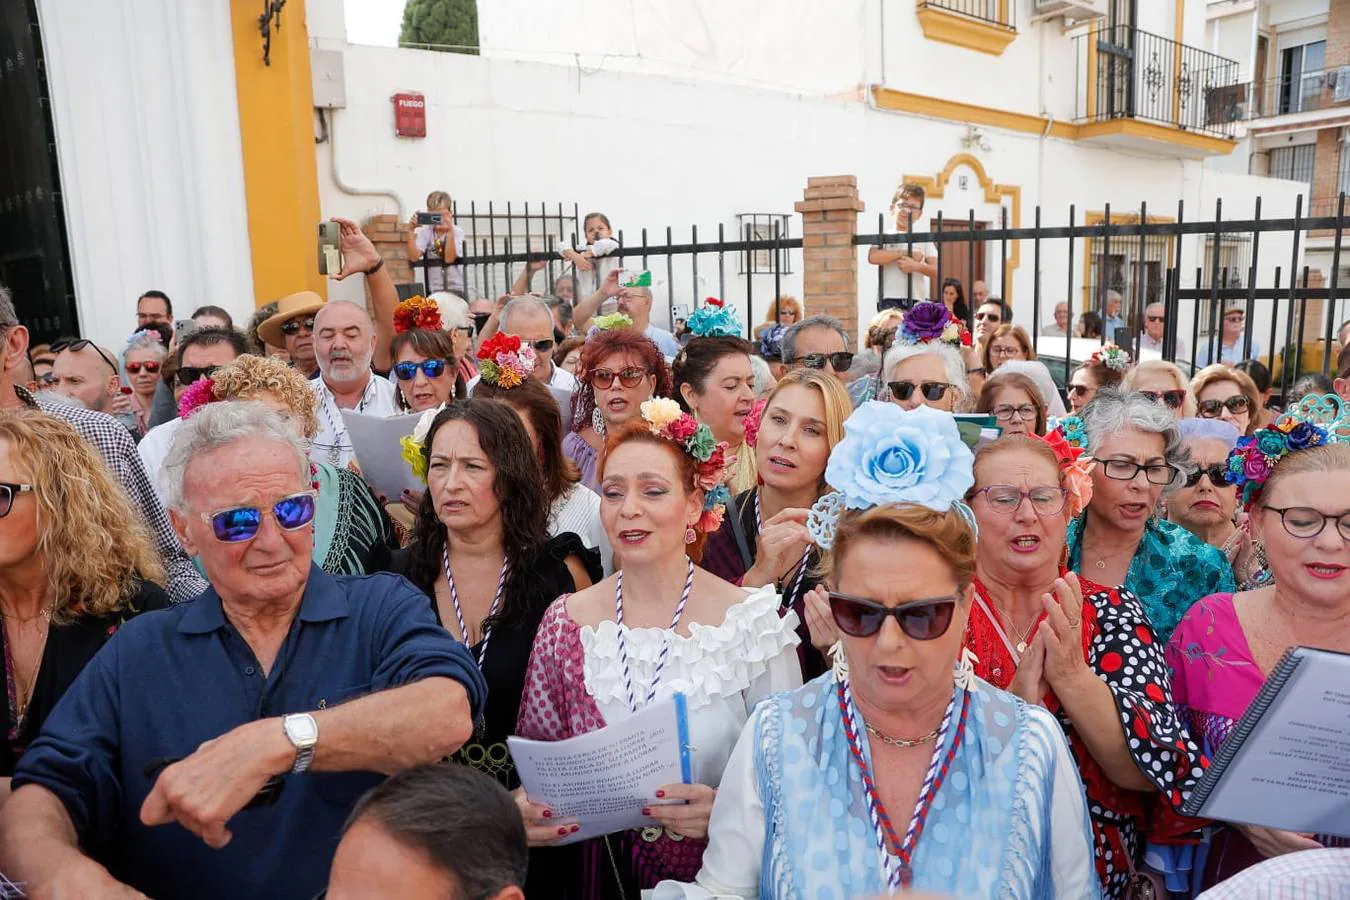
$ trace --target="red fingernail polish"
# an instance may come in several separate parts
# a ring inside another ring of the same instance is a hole
[[[559,828],[558,834],[561,836],[567,834],[569,830],[565,827],[561,827],[563,828]]]
[[[641,812],[643,816],[650,816],[651,813],[649,808],[644,807]]]
[[[551,810],[544,810],[542,814],[543,818],[551,818],[553,814],[552,814]]]
[[[657,790],[654,795],[658,798],[664,798],[665,794],[664,790]]]

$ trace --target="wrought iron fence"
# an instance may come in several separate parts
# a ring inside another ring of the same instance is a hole
[[[966,17],[1015,30],[1015,0],[920,0],[918,8],[932,8],[957,13]]]

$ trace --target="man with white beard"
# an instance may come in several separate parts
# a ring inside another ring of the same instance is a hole
[[[321,377],[310,382],[317,398],[318,432],[314,439],[310,455],[313,460],[343,467],[353,461],[354,453],[350,437],[339,410],[346,409],[373,416],[388,417],[398,414],[394,387],[388,379],[375,377],[371,370],[375,339],[372,323],[363,307],[347,301],[331,301],[315,315],[314,329],[315,349]]]

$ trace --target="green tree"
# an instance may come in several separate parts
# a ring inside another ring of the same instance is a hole
[[[404,9],[400,45],[432,45],[431,48],[477,55],[479,43],[477,21],[476,0],[407,0]]]

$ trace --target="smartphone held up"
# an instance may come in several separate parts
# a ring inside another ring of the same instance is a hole
[[[342,258],[340,250],[340,225],[334,221],[328,221],[319,223],[318,230],[318,251],[319,273],[323,275],[332,276],[338,275],[342,269]]]

